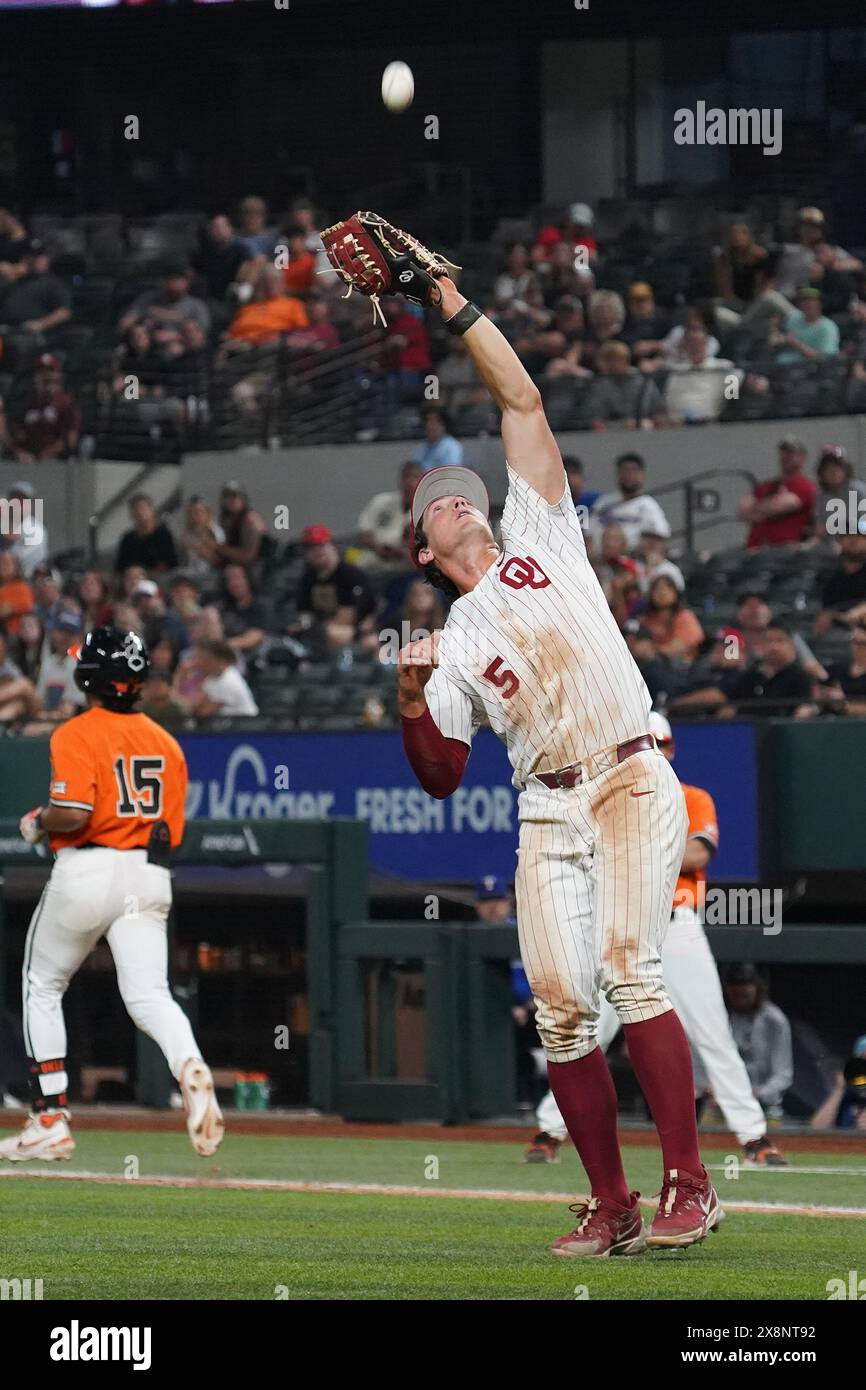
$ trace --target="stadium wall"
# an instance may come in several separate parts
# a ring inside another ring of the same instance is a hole
[[[414,440],[282,449],[267,452],[213,451],[186,455],[179,468],[144,469],[140,463],[106,460],[42,463],[32,472],[13,462],[0,462],[0,495],[24,474],[38,490],[53,552],[87,545],[89,517],[110,506],[111,499],[140,475],[142,488],[153,491],[158,505],[173,480],[186,496],[200,492],[216,503],[223,480],[240,477],[248,487],[255,506],[266,519],[274,517],[276,507],[289,506],[289,529],[277,539],[295,538],[305,525],[325,520],[340,537],[353,535],[361,509],[376,492],[394,490],[399,466],[416,448]],[[826,441],[844,445],[859,477],[866,475],[866,416],[842,416],[683,428],[655,432],[597,431],[558,434],[562,453],[579,455],[586,467],[589,486],[606,489],[613,485],[613,460],[626,449],[637,449],[647,462],[647,489],[651,492],[713,468],[728,476],[706,483],[720,492],[720,516],[728,518],[704,532],[700,546],[714,551],[735,546],[744,541],[744,528],[731,517],[747,483],[733,470],[746,469],[760,480],[774,475],[777,467],[776,445],[783,434],[795,432],[802,438],[813,460]],[[505,484],[501,443],[496,436],[463,440],[466,460],[484,476],[494,505],[503,504]],[[127,523],[125,507],[113,512],[100,532],[100,549],[112,549]],[[661,498],[675,531],[683,524],[683,494],[676,489]]]
[[[866,473],[866,417],[845,416],[705,426],[653,432],[601,431],[558,434],[562,453],[578,455],[584,462],[590,487],[605,489],[613,487],[613,460],[626,449],[637,449],[647,461],[647,491],[684,480],[708,469],[720,469],[727,477],[707,483],[721,493],[721,516],[731,517],[748,484],[732,470],[746,469],[762,480],[777,473],[777,443],[784,434],[795,433],[802,438],[812,459],[816,459],[821,445],[829,441],[844,445],[859,477]],[[305,525],[325,520],[340,537],[354,533],[361,508],[377,492],[395,489],[398,466],[414,451],[415,443],[407,441],[288,449],[262,453],[202,453],[186,456],[181,467],[184,494],[200,492],[215,500],[222,480],[239,476],[245,480],[258,510],[268,519],[276,507],[289,505],[290,535],[295,537]],[[466,462],[477,468],[487,483],[494,506],[503,504],[505,488],[502,448],[498,436],[464,440]],[[709,529],[701,543],[713,551],[744,543],[744,526],[733,519]],[[675,530],[683,523],[682,494],[676,490],[661,500]]]
[[[13,461],[0,461],[0,496],[6,496],[11,486],[19,480],[27,480],[33,486],[42,505],[42,521],[48,531],[52,554],[84,543],[87,535],[88,519],[93,509],[93,489],[94,467],[93,463],[76,460],[65,462],[40,462],[35,468]]]
[[[485,872],[512,877],[517,836],[516,798],[504,749],[489,731],[479,733],[462,787],[444,803],[422,794],[406,762],[398,731],[270,733],[240,729],[227,733],[182,733],[180,737],[190,768],[189,816],[207,820],[360,818],[368,824],[369,869],[409,882],[472,882]],[[861,817],[862,768],[866,763],[866,720],[744,723],[674,725],[680,779],[709,788],[718,808],[723,840],[713,867],[713,880],[733,882],[820,872],[866,873]],[[0,818],[13,818],[44,799],[49,772],[47,739],[6,739],[0,742]],[[275,792],[272,769],[279,764],[288,768],[288,788]]]

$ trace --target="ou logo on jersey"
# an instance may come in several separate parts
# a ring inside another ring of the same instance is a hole
[[[501,582],[515,589],[521,589],[528,586],[534,589],[539,589],[548,586],[551,582],[539,564],[531,557],[509,556],[501,566],[499,578]]]
[[[413,272],[406,270],[401,272],[398,278],[401,283],[409,283],[413,277]]]

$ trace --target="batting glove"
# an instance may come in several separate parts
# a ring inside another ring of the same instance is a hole
[[[39,806],[24,815],[19,822],[19,830],[22,837],[28,844],[34,845],[44,838],[45,832],[39,820],[43,807]]]

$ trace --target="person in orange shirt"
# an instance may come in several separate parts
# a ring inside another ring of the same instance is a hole
[[[688,835],[673,904],[671,922],[661,950],[664,984],[693,1049],[699,1057],[726,1122],[743,1147],[745,1162],[761,1166],[786,1166],[786,1160],[766,1133],[766,1117],[753,1092],[749,1076],[732,1034],[717,969],[702,923],[703,890],[706,868],[720,841],[715,805],[707,790],[683,784],[688,820]],[[555,1162],[568,1132],[551,1092],[543,1098],[536,1111],[539,1129],[525,1156],[528,1162]],[[602,996],[598,1022],[598,1045],[607,1051],[621,1025],[613,1006]],[[671,727],[664,715],[651,711],[647,724],[665,758],[673,762],[675,748]]]
[[[261,345],[274,341],[279,335],[310,326],[305,306],[299,299],[287,296],[283,291],[283,273],[274,266],[265,266],[257,278],[253,300],[239,309],[226,331],[226,346],[230,349],[240,343],[248,345]]]
[[[660,574],[652,581],[648,590],[646,611],[641,615],[641,620],[650,632],[660,652],[667,656],[691,662],[696,659],[704,637],[703,629],[695,614],[683,604],[681,590],[669,574]]]
[[[202,1156],[211,1156],[220,1145],[224,1129],[210,1070],[202,1058],[186,1016],[171,995],[167,979],[167,919],[171,904],[170,854],[183,840],[187,769],[183,753],[173,736],[135,708],[150,666],[147,650],[138,634],[104,626],[87,633],[78,657],[74,680],[87,698],[87,709],[56,729],[50,740],[51,778],[48,805],[28,812],[20,821],[21,836],[31,845],[47,839],[57,858],[27,933],[23,971],[23,1025],[31,1076],[32,1110],[21,1133],[0,1143],[0,1157],[16,1161],[69,1158],[75,1147],[67,1104],[66,1038],[62,1001],[71,979],[98,942],[105,936],[114,958],[121,995],[133,1022],[158,1043],[182,1091],[192,1147]]]
[[[6,630],[13,635],[17,633],[21,616],[34,608],[35,600],[32,588],[21,576],[18,558],[10,551],[0,551],[0,618],[5,624]]]
[[[688,839],[685,853],[673,900],[673,909],[684,908],[699,914],[702,908],[707,863],[718,848],[719,834],[715,805],[708,791],[695,786],[682,784],[688,820]],[[672,734],[670,739],[658,738],[659,745],[665,750],[669,746],[673,748]]]

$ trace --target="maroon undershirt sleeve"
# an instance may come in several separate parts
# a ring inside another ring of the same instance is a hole
[[[445,799],[459,786],[469,754],[469,747],[461,740],[444,737],[428,709],[421,715],[413,718],[401,716],[402,735],[405,752],[415,775],[424,790],[437,799]]]

